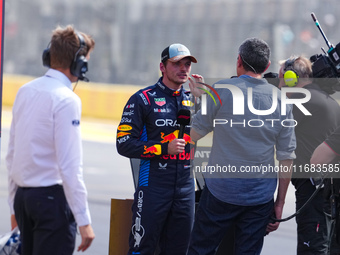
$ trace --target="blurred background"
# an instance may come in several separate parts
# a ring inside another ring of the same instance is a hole
[[[337,0],[178,0],[102,0],[98,1],[86,0],[13,0],[5,2],[5,28],[4,73],[40,76],[46,71],[40,64],[42,52],[48,45],[52,30],[58,25],[73,24],[76,29],[91,34],[96,40],[95,52],[91,55],[88,76],[93,82],[145,85],[153,84],[159,77],[160,52],[167,46],[176,42],[184,43],[200,63],[194,65],[192,71],[203,75],[208,78],[228,77],[235,74],[235,63],[238,47],[247,37],[259,37],[267,41],[272,50],[272,65],[268,71],[277,72],[279,60],[288,58],[292,54],[303,54],[308,57],[317,53],[322,53],[320,47],[328,48],[311,17],[311,11],[315,13],[330,42],[336,45],[340,40],[339,12],[340,6]]]
[[[338,0],[171,0],[18,0],[5,1],[5,19],[3,71],[5,75],[14,75],[14,80],[22,86],[19,76],[26,75],[37,77],[43,75],[47,69],[42,66],[42,52],[48,46],[52,31],[58,25],[65,26],[72,23],[76,29],[92,35],[97,44],[89,62],[89,71],[86,76],[92,81],[88,86],[99,88],[98,83],[105,83],[111,88],[128,89],[123,84],[143,86],[154,84],[160,75],[159,68],[161,51],[170,44],[179,42],[187,46],[199,62],[192,66],[192,73],[200,73],[206,78],[223,78],[235,75],[235,64],[239,45],[248,37],[258,37],[267,41],[272,50],[270,72],[278,72],[278,61],[293,55],[303,54],[308,57],[322,53],[321,47],[329,49],[311,17],[311,12],[315,13],[329,41],[336,46],[340,41],[340,31],[339,20],[340,6]],[[89,193],[89,201],[94,227],[97,237],[87,254],[108,254],[110,220],[110,198],[124,199],[133,197],[134,190],[129,160],[117,154],[115,146],[115,131],[118,123],[116,117],[104,120],[93,119],[82,121],[84,144],[84,177]],[[7,152],[8,134],[11,115],[9,106],[2,113],[1,157],[0,172],[0,235],[9,231],[9,209],[7,205],[7,172],[4,159]],[[265,238],[263,255],[275,254],[280,255],[295,254],[296,240],[296,225],[294,219],[280,225],[279,230]],[[89,108],[94,109],[103,101],[96,92],[87,98],[80,93],[85,84],[80,84],[76,91],[83,100],[83,114],[86,109],[85,99],[90,103]],[[117,106],[123,107],[124,103],[120,103],[116,90],[114,98],[105,90],[101,90],[112,101],[116,101],[117,105],[112,105],[107,102],[102,103],[103,107],[99,111],[122,112]],[[287,216],[295,212],[294,188],[290,187],[283,216]],[[8,96],[12,83],[7,82],[6,94],[3,99]],[[133,86],[131,90],[136,91],[138,86]],[[78,246],[80,241],[78,235],[77,240]]]

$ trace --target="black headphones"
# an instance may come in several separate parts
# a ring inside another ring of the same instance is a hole
[[[80,43],[80,46],[76,53],[74,58],[71,64],[70,69],[71,74],[77,77],[81,80],[90,81],[85,76],[85,74],[88,70],[88,66],[86,57],[82,55],[78,55],[82,48],[86,47],[85,41],[83,36],[80,33],[76,33]],[[50,47],[51,41],[48,46],[43,52],[42,56],[43,66],[48,67],[50,67]]]
[[[284,70],[284,81],[287,87],[293,87],[297,85],[299,76],[298,75],[296,71],[295,71],[293,67],[294,63],[298,58],[299,57],[294,57],[296,58],[286,60]]]

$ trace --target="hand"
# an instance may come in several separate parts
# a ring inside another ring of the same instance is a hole
[[[198,88],[202,88],[205,89],[205,86],[202,84],[200,83],[204,83],[204,79],[203,76],[196,74],[192,74],[192,77],[194,78],[189,77],[189,87],[192,94],[196,97],[200,97],[204,92],[204,90]]]
[[[11,217],[11,230],[13,230],[16,226],[17,228],[17,222],[14,214],[12,214]]]
[[[184,151],[186,143],[184,139],[180,139],[176,138],[168,144],[168,154],[172,155],[176,155]]]
[[[276,219],[281,219],[282,217],[283,207],[283,203],[282,205],[280,204],[275,204],[274,208],[275,216]],[[280,222],[277,222],[273,223],[268,223],[266,230],[267,234],[268,233],[272,232],[278,229]]]
[[[90,246],[92,242],[95,237],[93,230],[90,224],[89,225],[81,226],[80,225],[79,230],[82,240],[82,241],[77,251],[83,251],[83,252]]]

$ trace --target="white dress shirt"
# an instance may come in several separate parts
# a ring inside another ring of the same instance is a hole
[[[82,157],[82,146],[80,129],[81,103],[80,99],[72,90],[72,83],[63,73],[50,68],[45,75],[26,84],[19,89],[13,107],[13,117],[11,125],[8,153],[6,157],[9,185],[9,202],[11,213],[14,214],[13,204],[16,191],[18,187],[44,187],[62,183],[69,205],[79,226],[83,226],[91,223],[90,215],[87,200],[87,191],[83,180]]]

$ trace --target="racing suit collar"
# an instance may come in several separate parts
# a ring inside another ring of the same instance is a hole
[[[167,94],[171,96],[177,96],[181,95],[183,88],[182,86],[179,90],[173,90],[167,87],[162,81],[162,77],[158,80],[157,85],[158,87]]]

